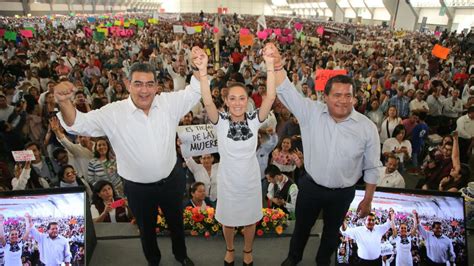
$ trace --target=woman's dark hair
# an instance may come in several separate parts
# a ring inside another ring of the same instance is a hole
[[[290,136],[284,136],[284,138],[283,136],[277,145],[276,148],[278,148],[281,152],[282,148],[282,144],[285,139],[289,139],[291,144],[291,149],[290,147],[289,152],[294,152],[295,148],[294,144],[293,146],[293,141]]]
[[[118,199],[115,189],[112,183],[106,180],[99,180],[94,184],[93,189],[92,204],[101,203],[102,201],[102,200],[99,196],[100,191],[107,185],[108,185],[112,188],[113,194],[113,198],[114,200]]]
[[[404,126],[399,124],[399,125],[396,126],[393,131],[392,136],[394,139],[402,130],[406,132],[406,131]]]
[[[105,141],[105,142],[107,145],[108,149],[106,155],[107,160],[111,159],[110,158],[111,147],[110,144],[106,138],[100,137],[101,138],[97,138],[95,144],[96,142],[96,146],[99,141]],[[99,158],[100,156],[99,151],[98,153],[97,146],[94,152],[94,156],[95,158]]]
[[[192,194],[196,192],[199,187],[200,186],[204,186],[206,185],[202,182],[198,182],[200,181],[193,183],[190,188],[189,194],[192,199]]]
[[[73,166],[68,164],[63,166],[62,166],[59,171],[58,174],[59,179],[62,180],[63,180],[65,171],[70,168],[74,170],[75,170]]]

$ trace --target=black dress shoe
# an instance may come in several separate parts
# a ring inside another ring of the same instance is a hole
[[[281,266],[295,266],[297,265],[291,258],[287,257],[282,263]]]
[[[180,262],[182,266],[194,266],[194,262],[188,257],[186,257],[182,260],[179,260],[179,262]]]

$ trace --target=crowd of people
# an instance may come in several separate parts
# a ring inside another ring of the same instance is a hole
[[[0,185],[3,190],[17,190],[56,187],[84,186],[92,202],[91,210],[95,222],[130,222],[140,209],[127,199],[138,181],[130,177],[131,173],[148,173],[152,152],[137,152],[144,139],[116,146],[119,139],[135,133],[134,125],[120,120],[131,118],[114,115],[109,117],[97,116],[93,126],[81,124],[71,127],[76,117],[64,115],[66,106],[58,103],[57,88],[68,81],[74,89],[66,93],[73,98],[71,107],[80,114],[116,108],[121,104],[126,108],[131,105],[132,89],[155,89],[170,112],[165,114],[166,123],[185,125],[213,123],[218,128],[222,120],[228,123],[218,134],[226,143],[220,142],[219,154],[204,154],[198,158],[181,158],[179,140],[172,135],[165,137],[173,140],[172,146],[163,145],[178,157],[172,173],[180,178],[179,193],[187,206],[217,206],[217,219],[233,231],[233,225],[249,225],[248,221],[237,224],[221,211],[230,211],[232,200],[227,192],[237,188],[244,189],[270,207],[280,207],[293,218],[298,212],[295,207],[299,189],[320,166],[304,157],[317,158],[312,150],[306,151],[304,137],[309,131],[310,115],[305,113],[312,102],[327,104],[329,91],[315,90],[318,70],[346,70],[348,79],[335,81],[353,86],[348,99],[353,109],[374,123],[377,133],[366,131],[370,144],[380,142],[379,153],[374,156],[384,162],[384,167],[377,167],[377,186],[406,188],[408,177],[418,176],[418,189],[456,192],[466,186],[471,176],[470,168],[474,134],[474,32],[443,32],[437,35],[427,32],[396,32],[382,26],[371,26],[274,17],[265,17],[268,29],[288,29],[285,39],[275,30],[267,40],[255,39],[251,46],[241,46],[239,40],[242,27],[255,33],[258,16],[220,16],[202,14],[163,15],[157,24],[147,22],[150,14],[129,14],[124,21],[143,20],[145,25],[130,24],[133,35],[128,37],[108,36],[102,40],[89,35],[89,31],[121,19],[112,17],[38,17],[24,18],[0,17],[0,28],[8,30],[33,26],[33,38],[26,38],[18,34],[15,40],[0,39],[0,133],[2,145],[2,167]],[[317,135],[305,137],[340,146],[339,160],[362,144],[352,142],[350,133],[342,131],[332,135],[324,131],[324,138]],[[138,81],[132,84],[130,78],[135,63],[148,63],[154,79],[146,83]],[[317,31],[319,27],[335,28],[354,37],[341,47],[339,37]],[[26,162],[14,162],[10,152],[31,149],[36,159]],[[450,48],[449,57],[445,60],[432,56],[431,51],[435,43]],[[219,175],[237,175],[248,170],[247,179],[232,184],[221,181]],[[192,34],[173,32],[173,25],[199,26],[203,30]],[[228,161],[234,156],[247,157],[251,155],[253,160],[240,166]],[[243,153],[243,140],[252,139],[252,131],[257,139],[249,144],[249,153]],[[179,92],[186,104],[167,97],[171,92]],[[228,242],[226,260],[232,259],[233,245]],[[323,183],[325,187],[353,185],[344,180],[345,184]],[[290,30],[295,22],[303,24],[302,31]],[[451,240],[462,237],[462,232],[449,232]],[[275,51],[269,54],[266,45],[269,41],[275,45]],[[206,56],[206,60],[198,56],[194,47],[199,47]],[[235,113],[245,113],[246,120],[235,120]],[[376,217],[383,223],[386,219],[386,210]],[[246,105],[242,107],[235,100],[244,96]],[[101,128],[118,124],[119,131]],[[293,87],[298,94],[292,94],[282,89]],[[261,190],[251,184],[258,179],[262,186]],[[139,98],[144,101],[150,96],[143,91]],[[63,235],[67,238],[78,232],[65,231]],[[462,247],[455,245],[456,253],[465,252]],[[271,59],[277,52],[281,60]],[[245,250],[251,250],[251,244],[245,244]],[[145,226],[139,217],[138,227]],[[258,219],[257,211],[250,220]],[[143,110],[134,98],[133,103]],[[124,151],[132,151],[126,157]]]

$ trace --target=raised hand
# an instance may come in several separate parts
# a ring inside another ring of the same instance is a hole
[[[192,61],[193,65],[197,67],[201,73],[207,73],[208,57],[206,53],[200,47],[196,46],[195,45],[192,49],[191,53]]]
[[[263,57],[265,62],[267,66],[271,67],[273,69],[274,64],[275,60],[275,56],[278,52],[274,44],[272,43],[267,43],[263,49]]]
[[[53,132],[57,132],[59,131],[61,126],[60,127],[59,119],[56,117],[52,117],[49,119],[50,125],[50,127]]]
[[[67,81],[63,81],[58,84],[54,87],[54,96],[57,102],[59,103],[68,101],[72,99],[74,95],[74,86],[71,82]]]

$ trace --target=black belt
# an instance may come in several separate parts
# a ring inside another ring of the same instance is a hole
[[[123,179],[135,185],[144,186],[155,186],[153,185],[159,186],[163,185],[171,180],[172,179],[169,175],[169,177],[162,179],[156,182],[148,183],[143,183],[135,182],[125,179]]]
[[[355,185],[349,187],[333,188],[326,187],[319,184],[315,182],[313,178],[307,173],[306,172],[308,180],[311,182],[316,186],[322,189],[327,190],[333,191],[340,190],[349,189],[354,188]]]

